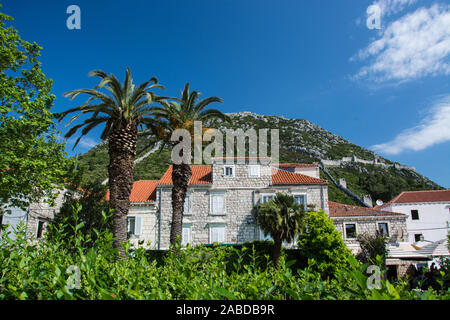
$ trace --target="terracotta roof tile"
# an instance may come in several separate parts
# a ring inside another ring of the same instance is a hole
[[[135,203],[154,202],[156,199],[156,186],[159,180],[142,180],[138,181],[134,181],[132,189],[130,196],[130,201]],[[106,198],[109,202],[109,189],[106,194]]]
[[[211,165],[191,165],[192,175],[188,183],[192,185],[211,184],[212,182]],[[172,178],[172,166],[170,166],[159,181],[158,184],[161,185],[173,185]]]
[[[446,190],[438,190],[416,191],[406,191],[401,193],[390,201],[380,206],[377,206],[377,208],[383,208],[393,203],[405,203],[428,202],[450,202],[450,189]]]
[[[329,217],[348,217],[353,216],[351,217],[359,216],[363,217],[378,216],[406,216],[403,214],[394,212],[386,211],[374,208],[369,208],[357,206],[338,203],[329,201]]]
[[[272,182],[274,185],[285,184],[326,184],[329,182],[326,180],[312,177],[298,173],[293,173],[282,169],[278,169],[272,168]]]

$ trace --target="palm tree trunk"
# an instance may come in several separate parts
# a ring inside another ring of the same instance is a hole
[[[134,169],[134,158],[136,153],[137,127],[132,125],[122,126],[118,124],[113,129],[109,137],[109,151],[110,163],[108,169],[109,176],[110,204],[111,208],[114,209],[113,220],[113,232],[115,239],[113,244],[114,248],[119,249],[121,258],[126,256],[121,244],[127,241],[127,216],[129,209],[130,203],[129,199],[133,183]]]
[[[278,264],[281,256],[281,250],[282,242],[279,236],[275,236],[277,237],[274,237],[274,248],[273,257],[275,268],[278,268]]]
[[[173,184],[172,195],[172,221],[170,237],[170,243],[172,247],[172,251],[175,253],[178,253],[176,246],[179,236],[181,241],[182,231],[182,224],[184,209],[184,204],[189,180],[192,174],[191,168],[189,164],[173,164],[172,177]]]

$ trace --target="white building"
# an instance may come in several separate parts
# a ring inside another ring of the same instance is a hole
[[[434,242],[447,238],[448,232],[448,224],[450,221],[450,190],[433,190],[431,191],[411,191],[403,192],[387,203],[375,208],[379,209],[401,213],[408,215],[407,221],[408,239],[411,244],[422,240],[430,242]]]

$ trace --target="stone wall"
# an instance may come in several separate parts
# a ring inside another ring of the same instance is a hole
[[[356,230],[357,234],[362,234],[367,233],[373,235],[375,235],[378,228],[378,223],[387,222],[389,230],[389,237],[400,242],[408,241],[407,240],[406,216],[382,216],[360,217],[332,217],[333,222],[338,231],[340,232],[344,240],[347,245],[357,245],[358,241],[355,239],[346,239],[344,224],[351,223],[356,223]]]
[[[223,172],[223,168],[227,166],[227,164],[219,165],[221,164],[214,164],[212,167],[212,179],[214,188],[238,188],[242,187],[251,188],[256,188],[265,187],[270,185],[272,181],[272,169],[270,165],[266,164],[260,164],[260,177],[249,177],[249,169],[248,164],[230,164],[230,166],[234,167],[234,177],[228,177],[224,176]]]
[[[344,157],[340,160],[321,159],[320,162],[325,166],[340,166],[342,165],[350,162],[366,164],[378,166],[386,168],[393,167],[396,169],[405,169],[415,171],[415,167],[407,166],[399,164],[388,164],[381,162],[377,158],[374,160],[368,160],[360,159],[355,156],[351,157]]]
[[[157,249],[158,223],[156,206],[153,204],[142,204],[132,203],[129,210],[128,217],[141,217],[141,235],[134,235],[130,237],[130,241],[132,245],[136,247],[140,241],[143,241],[143,247],[150,249]]]
[[[190,206],[188,214],[184,214],[183,225],[190,225],[191,229],[191,244],[193,245],[210,243],[210,226],[219,224],[226,226],[225,237],[225,243],[234,244],[252,241],[260,239],[260,231],[252,214],[253,206],[258,203],[264,194],[274,194],[278,192],[294,194],[307,194],[307,203],[315,205],[316,210],[322,209],[328,213],[328,200],[327,187],[318,185],[292,186],[282,186],[259,188],[241,187],[248,182],[243,181],[246,179],[237,179],[235,187],[230,179],[225,181],[220,180],[221,189],[216,186],[216,179],[212,186],[192,186],[188,188]],[[170,232],[172,216],[171,188],[163,187],[165,188],[158,188],[158,193],[160,200],[161,227],[160,232],[160,244],[159,249],[168,249],[170,241]],[[212,215],[210,212],[210,201],[211,193],[220,191],[224,192],[224,199],[225,213],[222,215]],[[256,180],[256,185],[260,185],[262,181]],[[228,184],[227,188],[223,188],[223,184]]]
[[[64,202],[65,194],[69,191],[66,189],[63,190],[55,190],[52,192],[58,192],[59,194],[56,199],[54,205],[52,206],[47,203],[42,199],[41,201],[37,202],[31,203],[28,210],[27,225],[27,238],[36,239],[39,221],[43,221],[43,232],[47,232],[48,224],[49,222],[54,219],[56,213],[58,213]]]

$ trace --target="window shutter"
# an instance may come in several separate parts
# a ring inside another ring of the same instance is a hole
[[[217,196],[213,195],[212,198],[212,211],[213,213],[217,213],[218,209],[217,211]]]
[[[307,194],[305,194],[304,197],[304,206],[305,210],[307,210],[308,200]]]
[[[190,227],[188,226],[183,226],[182,231],[182,245],[185,245],[191,241],[190,236]]]
[[[224,196],[222,195],[213,195],[212,197],[213,207],[212,205],[213,212],[214,214],[218,214],[223,213],[224,200]]]
[[[250,165],[249,168],[250,176],[253,177],[259,177],[260,175],[260,166],[258,165]]]
[[[135,217],[135,229],[134,234],[137,235],[141,235],[142,218],[143,217]]]
[[[215,226],[211,227],[211,243],[217,242],[221,243],[225,242],[225,227],[221,226]]]
[[[127,217],[127,229],[128,233],[133,233],[134,230],[132,230],[132,217]]]
[[[218,230],[218,240],[216,241],[221,242],[225,242],[225,228],[223,227],[219,227]]]
[[[188,195],[186,195],[184,205],[184,213],[189,213],[190,209],[189,211],[190,207],[190,196]]]

